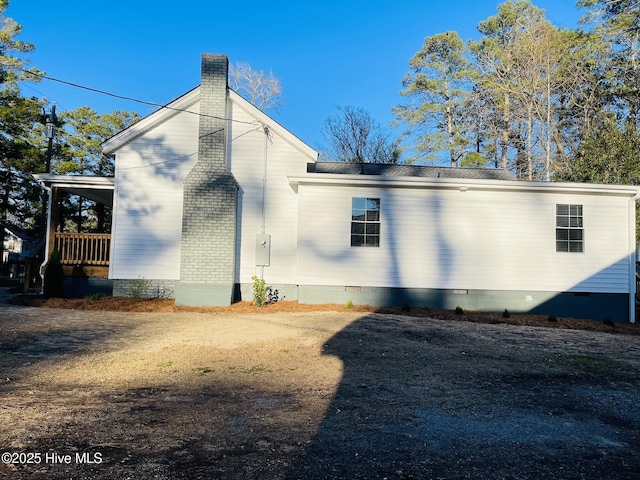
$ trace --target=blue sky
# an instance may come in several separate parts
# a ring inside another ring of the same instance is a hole
[[[271,71],[281,80],[285,104],[279,110],[266,112],[315,149],[325,143],[322,132],[325,119],[338,113],[336,106],[350,106],[364,109],[385,128],[393,118],[391,108],[402,101],[398,93],[410,59],[420,48],[425,37],[451,30],[457,31],[463,39],[479,38],[476,27],[479,22],[495,14],[500,1],[488,0],[353,0],[244,1],[192,0],[177,1],[96,0],[12,0],[5,14],[23,26],[20,39],[35,44],[36,50],[27,56],[30,63],[52,77],[124,96],[165,104],[199,84],[200,57],[203,52],[227,54],[231,63],[244,60],[257,70]],[[23,86],[23,94],[56,101],[60,112],[86,105],[101,113],[119,109],[135,111],[144,116],[152,112],[154,107],[126,101],[49,81]],[[534,5],[546,9],[547,17],[557,26],[574,27],[582,13],[573,0],[533,0]]]

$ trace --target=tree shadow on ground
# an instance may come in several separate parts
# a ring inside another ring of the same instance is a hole
[[[465,323],[453,328],[450,323],[373,314],[362,318],[338,333],[325,344],[323,354],[338,356],[343,363],[343,377],[321,423],[306,452],[294,465],[287,477],[291,479],[331,479],[539,478],[635,478],[640,468],[639,407],[640,391],[628,386],[640,379],[638,369],[618,370],[606,368],[597,375],[561,358],[557,343],[548,349],[542,344],[510,341],[508,346],[500,341],[501,327]],[[585,333],[556,331],[562,339]]]

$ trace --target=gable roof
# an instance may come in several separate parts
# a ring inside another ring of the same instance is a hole
[[[290,131],[284,127],[268,115],[230,88],[228,88],[228,94],[231,101],[236,105],[244,110],[256,119],[260,123],[284,139],[290,144],[304,154],[309,157],[315,162],[318,156],[318,152]]]
[[[30,231],[12,224],[8,223],[4,225],[4,231],[22,240],[26,240],[37,239],[36,232]]]
[[[13,249],[12,253],[18,253],[21,258],[33,258],[37,254],[44,244],[45,240],[39,236],[36,232],[24,229],[8,223],[4,228],[4,235],[9,235],[20,239],[22,243],[19,251]]]
[[[108,155],[113,153],[122,146],[181,112],[187,112],[195,115],[199,115],[199,111],[190,108],[199,100],[199,86],[189,91],[130,126],[106,140],[102,144],[103,153]]]
[[[200,100],[200,85],[172,101],[129,127],[103,142],[102,147],[105,154],[115,153],[122,146],[167,120],[180,113],[188,113],[196,115],[200,115],[199,109],[194,107]],[[227,88],[228,99],[244,110],[261,124],[281,137],[313,161],[317,159],[318,153],[312,148],[288,130],[230,88]],[[232,121],[234,119],[226,119]]]
[[[334,162],[319,162],[312,164],[308,164],[307,173],[323,173],[353,175],[373,175],[403,177],[444,178],[458,178],[504,180],[514,180],[514,176],[508,170],[485,168],[462,168],[431,166],[423,166],[400,164],[381,164]]]

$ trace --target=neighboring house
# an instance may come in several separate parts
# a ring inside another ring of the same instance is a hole
[[[17,277],[24,277],[25,273],[25,266],[27,261],[35,257],[44,244],[43,240],[36,237],[29,231],[12,225],[4,226],[2,258],[2,265],[8,269],[9,276],[12,278]]]
[[[44,240],[34,235],[34,232],[9,224],[4,227],[2,258],[2,275],[6,275],[9,279],[16,279],[23,284],[24,291],[27,291],[30,287],[35,285],[38,278],[37,271],[37,267],[42,261]]]
[[[42,239],[39,239],[30,232],[19,227],[9,225],[4,227],[3,250],[3,263],[20,262],[24,262],[26,259],[34,257],[43,244]]]
[[[23,253],[23,243],[25,242],[26,238],[23,231],[12,227],[4,227],[2,261],[3,265],[10,262],[15,263],[24,258]]]
[[[54,197],[56,190],[99,191],[113,207],[113,223],[106,261],[102,259],[115,295],[126,295],[140,280],[148,281],[155,291],[175,297],[177,305],[227,305],[236,300],[252,299],[252,275],[262,276],[287,299],[308,303],[402,304],[517,312],[530,311],[553,315],[635,321],[635,207],[640,187],[630,186],[515,181],[503,170],[316,163],[317,152],[227,87],[227,57],[204,54],[201,85],[105,142],[104,153],[116,155],[115,178],[37,176]],[[49,250],[56,235],[55,212],[50,214]],[[91,273],[77,259],[75,267],[90,283]]]

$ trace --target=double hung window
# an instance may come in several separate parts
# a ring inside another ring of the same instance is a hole
[[[556,204],[556,252],[584,252],[584,247],[583,209],[583,205],[560,204]]]
[[[352,198],[351,247],[379,247],[380,243],[380,198]]]

